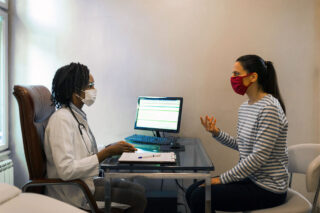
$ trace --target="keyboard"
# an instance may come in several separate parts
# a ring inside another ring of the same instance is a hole
[[[169,145],[174,142],[175,139],[170,137],[171,138],[165,137],[156,137],[152,136],[140,135],[135,134],[130,136],[129,136],[124,139],[127,141],[128,141],[136,143],[150,144],[155,145]]]

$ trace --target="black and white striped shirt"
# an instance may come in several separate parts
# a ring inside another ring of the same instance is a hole
[[[288,127],[288,122],[281,106],[278,100],[269,94],[267,95],[257,102],[251,105],[246,102],[239,107],[238,120],[237,136],[235,139],[226,133],[221,131],[215,139],[221,143],[240,152],[240,159],[237,165],[230,170],[220,175],[221,182],[224,184],[238,181],[249,178],[258,185],[267,190],[277,193],[283,193],[287,190],[288,184],[288,156],[286,140]]]

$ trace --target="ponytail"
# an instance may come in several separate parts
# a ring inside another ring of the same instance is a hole
[[[239,57],[236,61],[241,63],[242,67],[249,73],[257,72],[258,76],[258,82],[264,92],[265,92],[272,95],[273,97],[277,98],[285,114],[286,110],[285,105],[282,98],[279,90],[276,72],[272,62],[270,61],[265,61],[260,57],[256,55],[246,55]]]
[[[285,114],[286,112],[286,110],[285,105],[281,96],[280,91],[278,86],[278,82],[276,72],[272,62],[270,61],[265,61],[267,78],[262,82],[261,81],[262,85],[263,91],[272,95],[276,98],[277,98],[284,112]]]

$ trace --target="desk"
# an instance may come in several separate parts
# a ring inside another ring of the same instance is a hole
[[[211,176],[210,172],[214,170],[214,167],[203,147],[200,139],[192,138],[180,138],[177,142],[185,146],[185,151],[175,151],[177,159],[175,164],[127,164],[119,163],[116,158],[110,158],[101,163],[101,167],[105,172],[105,178],[108,180],[106,184],[109,184],[112,178],[136,178],[138,177],[156,179],[204,179],[205,181],[206,212],[211,213]],[[110,212],[110,184],[106,188],[106,198],[106,212]]]

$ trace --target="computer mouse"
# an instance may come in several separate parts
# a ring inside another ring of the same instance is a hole
[[[180,144],[176,143],[172,143],[170,147],[172,149],[179,149],[180,148]]]

